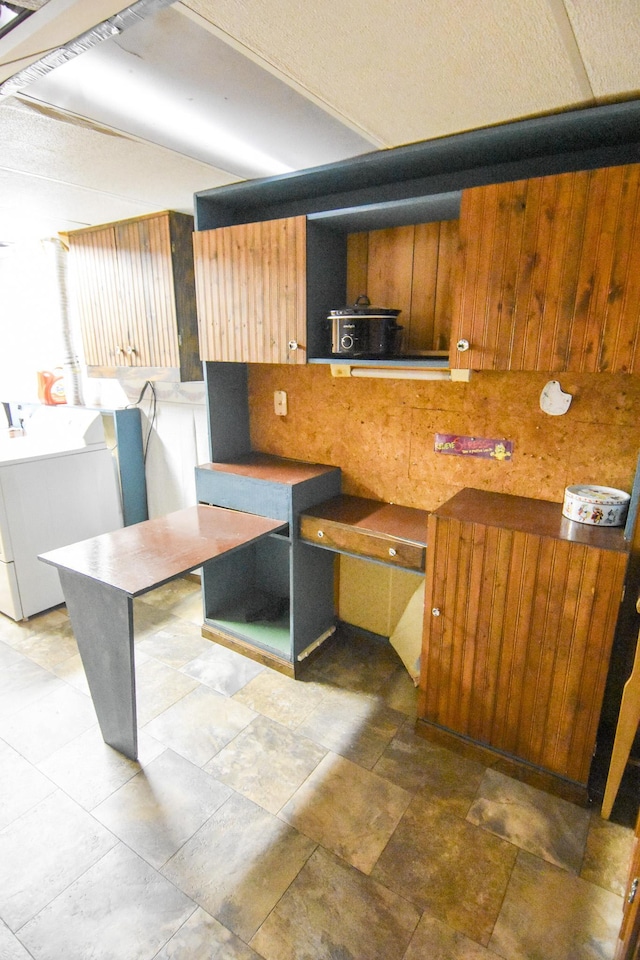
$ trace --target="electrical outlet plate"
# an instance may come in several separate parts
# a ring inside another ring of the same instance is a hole
[[[287,416],[287,395],[285,391],[274,391],[274,410],[276,415],[281,416]]]

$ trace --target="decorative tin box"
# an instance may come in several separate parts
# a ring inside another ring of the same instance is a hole
[[[613,488],[595,485],[575,485],[566,488],[562,514],[571,520],[587,524],[603,526],[624,526],[629,506],[630,495],[623,491]]]

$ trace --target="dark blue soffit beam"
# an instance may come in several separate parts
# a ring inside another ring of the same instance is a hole
[[[338,209],[363,204],[437,194],[483,184],[640,161],[640,99],[522,120],[395,148],[380,150],[342,161],[274,177],[251,180],[195,193],[196,229],[209,229],[217,226]]]

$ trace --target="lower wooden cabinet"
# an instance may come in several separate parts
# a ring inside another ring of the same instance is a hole
[[[615,626],[622,595],[628,552],[621,528],[600,529],[565,520],[558,504],[466,488],[428,517],[425,617],[419,702],[420,720],[562,779],[586,787],[594,749]]]
[[[640,955],[640,892],[639,888],[640,882],[640,814],[636,820],[635,834],[625,895],[625,900],[623,910],[623,917],[615,956],[615,960],[637,960]]]

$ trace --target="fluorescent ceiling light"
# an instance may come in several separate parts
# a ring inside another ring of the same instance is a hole
[[[199,107],[188,102],[170,87],[142,74],[132,74],[128,69],[127,58],[115,48],[110,57],[96,56],[85,58],[76,70],[74,65],[56,75],[54,82],[57,94],[84,94],[92,109],[99,116],[117,103],[121,130],[136,130],[136,136],[153,142],[178,141],[180,152],[224,169],[235,169],[239,164],[261,171],[265,176],[290,172],[294,169],[231,133],[204,114]]]
[[[0,96],[14,95],[57,68],[101,43],[118,35],[130,27],[138,24],[146,17],[176,0],[138,0],[138,1],[107,20],[103,21],[84,33],[60,47],[47,53],[43,57],[12,76],[0,86]]]
[[[164,8],[116,36],[44,73],[19,92],[22,97],[148,143],[159,145],[240,179],[271,176],[332,162],[371,151],[371,143],[265,68],[165,1]],[[105,22],[119,25],[122,14]]]

